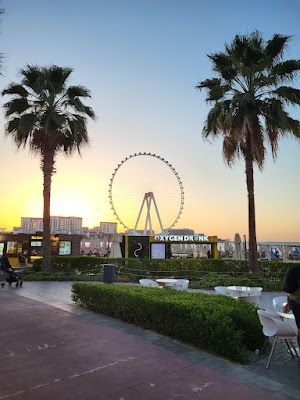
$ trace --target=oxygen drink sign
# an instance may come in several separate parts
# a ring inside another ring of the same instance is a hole
[[[158,235],[154,236],[154,241],[157,242],[209,242],[209,240],[208,236],[204,235]]]

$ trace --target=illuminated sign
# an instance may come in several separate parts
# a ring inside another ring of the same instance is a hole
[[[151,248],[151,259],[165,259],[166,257],[166,245],[163,243],[152,243]]]
[[[149,237],[145,236],[129,236],[128,239],[128,257],[131,258],[141,258],[139,259],[149,258]]]
[[[205,242],[209,242],[209,237],[201,234],[202,235],[158,235],[154,236],[154,241],[157,242],[200,242],[198,241]]]
[[[59,244],[59,255],[71,255],[71,241],[60,241]]]

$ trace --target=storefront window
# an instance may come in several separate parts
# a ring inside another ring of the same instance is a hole
[[[16,254],[17,252],[17,248],[18,242],[16,241],[8,241],[7,244],[7,253],[10,254]]]
[[[59,255],[71,255],[71,241],[60,241],[59,244]]]
[[[42,256],[43,252],[42,243],[41,241],[31,241],[31,255],[34,256]]]

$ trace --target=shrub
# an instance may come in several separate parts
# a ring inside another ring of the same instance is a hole
[[[246,350],[254,350],[261,347],[264,339],[259,321],[256,314],[256,309],[253,305],[243,301],[238,301],[224,296],[214,295],[208,295],[201,293],[190,293],[135,286],[115,285],[99,285],[83,283],[74,283],[72,287],[72,297],[75,302],[94,311],[149,329],[233,360],[242,362],[246,361]]]
[[[272,261],[259,261],[259,273],[249,273],[247,261],[215,259],[167,259],[163,260],[145,259],[109,259],[102,257],[80,256],[61,256],[52,258],[52,265],[51,272],[57,272],[69,274],[81,274],[83,280],[87,279],[83,276],[89,273],[101,274],[103,271],[103,265],[108,263],[116,265],[116,273],[115,280],[121,282],[137,282],[142,278],[149,278],[166,277],[183,278],[190,279],[190,288],[209,289],[213,289],[214,286],[228,286],[233,285],[256,286],[262,286],[265,291],[273,291],[282,290],[282,286],[281,282],[286,270],[293,263],[287,263]],[[33,267],[33,271],[40,271],[41,267],[41,260],[35,260]],[[74,280],[80,279],[75,276]]]
[[[103,271],[103,264],[113,264],[118,265],[123,260],[118,259],[106,258],[102,257],[84,256],[57,256],[51,258],[51,272],[75,272],[98,271]],[[35,271],[41,271],[42,259],[39,259],[34,261],[32,269]]]

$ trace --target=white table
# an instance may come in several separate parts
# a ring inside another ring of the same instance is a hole
[[[163,285],[165,287],[172,286],[176,286],[177,282],[177,280],[172,278],[159,278],[161,279],[156,279],[156,282]]]
[[[231,297],[233,297],[237,299],[239,298],[243,298],[247,301],[255,304],[258,302],[259,296],[261,296],[262,289],[261,287],[257,287],[237,286],[228,286],[227,289],[229,292]]]
[[[240,297],[257,296],[261,295],[262,289],[261,287],[257,287],[237,286],[228,286],[227,289],[236,297]]]

